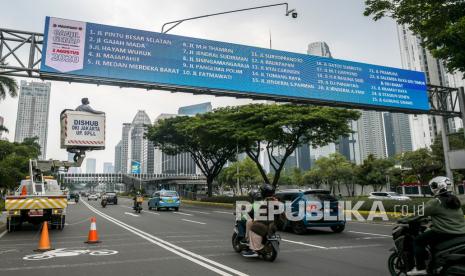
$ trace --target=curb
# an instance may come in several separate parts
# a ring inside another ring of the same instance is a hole
[[[197,201],[181,199],[181,204],[185,203],[186,204],[202,206],[220,207],[225,208],[232,209],[234,208],[234,204],[230,203],[223,203],[209,202]]]

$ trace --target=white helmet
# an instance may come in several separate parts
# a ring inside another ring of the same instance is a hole
[[[439,176],[434,178],[429,181],[429,186],[434,195],[436,195],[444,191],[445,190],[447,190],[448,185],[451,185],[452,183],[449,178],[443,176]]]

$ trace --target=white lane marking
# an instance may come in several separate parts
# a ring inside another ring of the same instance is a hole
[[[7,232],[7,230],[3,231],[5,232],[0,233],[0,240]]]
[[[328,249],[332,250],[347,249],[364,248],[372,247],[376,247],[385,246],[381,244],[369,244],[367,245],[357,245],[341,246],[329,247]]]
[[[186,219],[181,219],[184,221],[195,223],[204,225],[207,223],[195,221]]]
[[[177,211],[174,212],[172,213],[179,214],[187,216],[194,216],[191,214],[180,212],[175,212]]]
[[[295,241],[284,239],[281,240],[283,241],[296,244],[312,247],[317,248],[323,249],[327,249],[329,248],[317,245],[311,244]]]
[[[173,253],[210,270],[224,276],[229,275],[233,275],[228,273],[229,272],[241,276],[248,276],[248,275],[232,268],[199,255],[180,247],[147,233],[127,224],[116,219],[96,209],[87,203],[83,202],[90,210],[111,222],[150,242],[163,248]],[[217,268],[221,268],[226,271],[223,271]],[[211,266],[213,265],[217,267]]]
[[[200,211],[193,210],[189,210],[189,212],[193,212],[203,214],[211,214],[211,213]]]
[[[379,234],[373,233],[361,232],[353,231],[349,231],[347,232],[358,234],[370,235],[384,237],[392,237],[389,235]]]
[[[219,211],[214,211],[212,212],[224,214],[233,215],[233,214],[232,210],[231,212]]]
[[[159,215],[161,214],[150,211],[146,211],[142,210],[143,213],[148,213],[154,215]]]
[[[132,213],[126,212],[125,213],[125,214],[130,215],[135,217],[139,217],[140,216]]]

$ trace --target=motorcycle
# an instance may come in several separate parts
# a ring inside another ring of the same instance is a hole
[[[143,198],[142,196],[137,196],[135,202],[135,204],[133,208],[135,211],[135,213],[141,213],[142,208]]]
[[[257,252],[260,257],[267,261],[272,262],[276,259],[279,251],[279,246],[281,238],[276,232],[272,232],[274,233],[270,233],[264,237],[262,243],[264,246],[264,248],[258,252]],[[241,238],[239,235],[238,222],[236,222],[233,233],[232,238],[232,244],[234,251],[240,253],[243,251],[249,250],[249,246],[246,244],[240,242]]]
[[[135,206],[133,208],[135,211],[135,213],[141,213],[142,209],[142,204],[138,202],[136,202]]]
[[[392,253],[388,259],[388,266],[390,274],[394,276],[400,275],[404,275],[415,266],[414,256],[412,251],[414,238],[427,229],[427,224],[430,220],[420,217],[401,219],[393,229],[392,234],[394,242],[394,247],[390,250]],[[465,236],[455,238],[438,244],[433,247],[427,246],[428,255],[427,268],[428,275],[465,275]]]
[[[106,207],[107,203],[107,199],[106,198],[102,198],[101,203],[101,205],[104,209]]]
[[[79,201],[79,197],[77,194],[74,199],[75,203],[78,203]]]

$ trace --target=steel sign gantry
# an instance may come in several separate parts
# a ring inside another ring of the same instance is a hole
[[[36,78],[69,82],[74,82],[123,87],[143,88],[149,90],[166,90],[172,92],[181,92],[197,94],[206,94],[218,96],[229,96],[239,98],[248,98],[260,100],[272,100],[278,102],[289,102],[299,104],[306,104],[329,105],[328,103],[316,100],[311,100],[304,98],[291,98],[283,96],[251,94],[245,92],[217,90],[213,89],[203,89],[191,87],[179,87],[139,82],[119,80],[110,80],[91,77],[86,77],[62,74],[61,76],[53,75],[41,74],[39,68],[42,57],[42,48],[44,36],[42,33],[15,30],[0,28],[0,75],[30,78]],[[331,103],[331,106],[335,106],[349,108],[417,114],[439,115],[447,118],[458,117],[465,118],[465,104],[463,90],[456,88],[443,87],[432,85],[428,85],[428,95],[430,107],[429,111],[399,109],[390,107],[374,106],[363,106],[349,103],[337,102]]]

